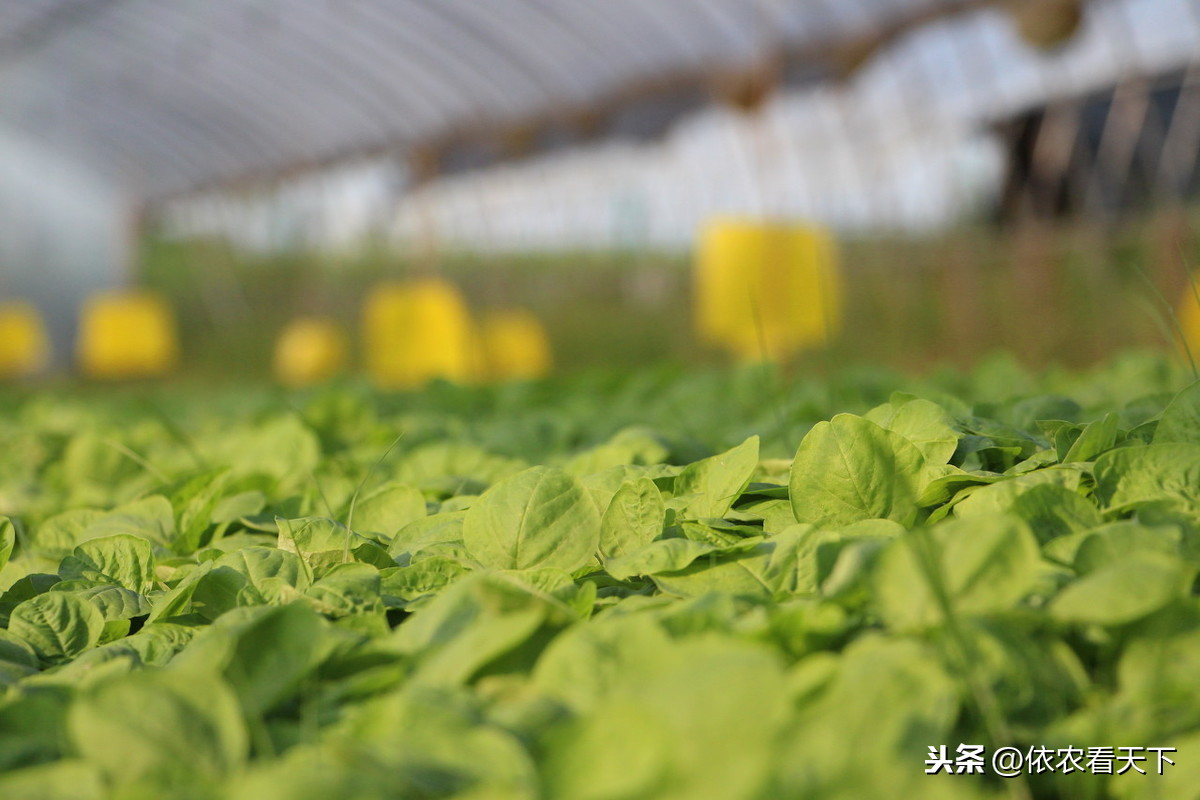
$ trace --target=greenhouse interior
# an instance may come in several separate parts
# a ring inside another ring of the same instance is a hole
[[[0,799],[455,798],[462,800],[772,800],[776,798],[1200,798],[1200,173],[1200,0],[92,0],[0,0]]]

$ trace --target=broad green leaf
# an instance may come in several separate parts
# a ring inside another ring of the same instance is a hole
[[[418,664],[417,679],[424,683],[450,685],[465,683],[488,663],[516,649],[532,637],[552,614],[564,623],[576,614],[566,605],[539,595],[519,581],[496,574],[474,574],[462,578],[450,585],[393,632],[386,642],[388,648],[415,658]]]
[[[883,429],[868,419],[840,413],[829,422],[818,423],[804,438],[794,459],[789,487],[792,506],[797,520],[823,527],[839,527],[864,519],[885,518],[909,525],[916,519],[918,484],[924,460],[917,447],[900,435]]]
[[[211,782],[233,772],[245,762],[248,754],[248,739],[235,696],[220,678],[167,671],[144,670],[99,684],[72,705],[69,715],[69,727],[75,750],[117,785],[150,779],[162,786],[191,786],[197,783]]]
[[[413,486],[397,483],[391,483],[358,500],[354,508],[353,528],[357,531],[381,533],[390,538],[400,529],[412,522],[426,516],[426,502],[421,492]]]
[[[248,599],[248,595],[245,591],[249,583],[246,577],[231,567],[214,564],[212,568],[199,578],[190,597],[190,611],[210,622],[241,605],[258,604],[257,602],[242,602]],[[252,599],[257,600],[262,596],[256,591]]]
[[[759,460],[759,437],[753,436],[736,447],[723,453],[689,464],[674,480],[674,493],[677,503],[678,519],[706,519],[723,517],[749,483]]]
[[[1088,424],[1060,460],[1064,463],[1093,461],[1096,457],[1114,446],[1117,434],[1118,416],[1114,413],[1108,413],[1103,419]]]
[[[97,608],[86,600],[64,592],[49,592],[24,601],[13,610],[9,624],[9,631],[32,647],[43,660],[53,661],[72,657],[98,644],[104,625],[104,617]]]
[[[74,579],[118,585],[138,593],[145,593],[151,588],[155,580],[154,565],[155,561],[150,542],[145,539],[127,534],[119,534],[87,541],[76,547],[71,555],[64,558],[59,567],[59,575],[66,580]]]
[[[601,515],[605,512],[613,497],[624,484],[644,477],[653,480],[671,479],[681,471],[680,467],[657,464],[650,466],[622,465],[579,477],[579,481],[591,497]]]
[[[579,713],[590,713],[603,703],[610,694],[633,674],[643,674],[652,669],[660,651],[669,646],[669,640],[664,630],[646,615],[605,616],[590,624],[571,627],[553,640],[537,663],[531,677],[540,689],[563,701]]]
[[[36,669],[39,665],[36,654],[30,645],[6,629],[0,629],[0,662],[5,662],[25,665]]]
[[[1200,445],[1200,381],[1192,384],[1174,397],[1164,411],[1155,431],[1153,442],[1157,444],[1170,443],[1187,443]]]
[[[219,524],[233,522],[242,518],[259,514],[265,506],[265,498],[262,492],[258,490],[251,490],[224,497],[214,505],[211,514],[212,522]]]
[[[534,467],[502,481],[486,491],[466,513],[463,523],[463,540],[469,554],[485,566],[502,569],[524,569],[541,566],[551,566],[570,571],[583,567],[597,550],[600,536],[600,520],[594,504],[576,480],[563,471],[545,467]]]
[[[192,599],[200,582],[215,566],[214,562],[209,561],[201,564],[189,572],[171,589],[163,594],[151,597],[153,610],[148,618],[148,622],[164,621],[190,613],[192,609]]]
[[[928,481],[922,489],[917,502],[920,507],[929,507],[944,504],[969,487],[995,483],[1006,479],[1004,475],[978,471],[970,472],[945,464],[938,473],[933,472],[933,467],[927,467],[926,474]]]
[[[40,553],[59,558],[71,552],[76,545],[85,539],[85,532],[92,523],[104,515],[102,511],[91,509],[74,509],[53,515],[36,527],[33,539],[33,547]]]
[[[680,537],[655,540],[645,547],[628,555],[605,560],[605,570],[613,577],[622,580],[639,575],[648,575],[684,569],[699,557],[719,552],[723,549],[715,545]]]
[[[181,650],[186,646],[200,629],[196,627],[167,622],[150,622],[138,632],[123,640],[122,644],[134,649],[143,663],[154,666],[161,666],[167,663]]]
[[[1074,557],[1073,566],[1078,574],[1083,575],[1094,572],[1110,564],[1119,563],[1133,557],[1146,554],[1159,555],[1168,560],[1181,560],[1182,538],[1179,529],[1172,526],[1150,526],[1131,520],[1126,520],[1098,527],[1082,541]]]
[[[787,718],[785,684],[779,660],[773,652],[746,642],[710,635],[675,642],[650,636],[641,639],[653,649],[643,655],[622,650],[629,663],[598,679],[613,684],[595,711],[575,719],[547,738],[543,776],[550,796],[575,798],[650,797],[677,800],[734,800],[764,796],[771,766],[778,763],[777,741]],[[626,740],[613,747],[615,738]]]
[[[382,567],[394,565],[394,561],[380,545],[368,538],[352,531],[334,520],[321,517],[307,517],[295,519],[276,518],[279,531],[278,546],[283,551],[296,554],[312,568],[314,574],[319,577],[338,565],[353,560],[360,561]]]
[[[865,417],[883,428],[899,434],[914,444],[923,455],[927,464],[946,464],[954,454],[961,434],[956,427],[952,415],[941,406],[926,399],[903,397],[894,397],[891,402],[872,409]]]
[[[413,563],[408,566],[389,569],[382,572],[380,591],[385,602],[391,605],[402,605],[425,595],[437,592],[473,570],[458,560],[442,557],[432,557]]]
[[[7,564],[15,546],[16,541],[15,530],[13,523],[8,517],[0,516],[0,570]]]
[[[1096,496],[1107,511],[1114,513],[1125,513],[1144,506],[1155,505],[1171,507],[1193,514],[1200,514],[1200,443],[1167,443],[1117,448],[1099,457],[1095,462]]]
[[[837,660],[832,679],[828,679],[828,665],[819,663],[822,682],[798,709],[778,759],[779,782],[775,797],[935,797],[940,782],[907,766],[928,757],[928,741],[947,741],[960,714],[960,686],[929,645],[916,639],[890,638],[870,633],[853,641]],[[951,790],[940,797],[969,797],[969,784],[944,782]]]
[[[1046,725],[1070,713],[1083,702],[1090,683],[1089,675],[1073,649],[1060,639],[1018,614],[969,619],[957,629],[966,662],[960,669],[970,669],[974,681],[990,687],[1000,709],[1011,724]]]
[[[279,579],[302,591],[311,583],[311,575],[300,558],[296,554],[281,549],[256,546],[242,548],[225,554],[216,561],[216,567],[228,567],[244,575],[248,583],[258,589],[262,589],[265,581],[272,579]]]
[[[175,535],[175,520],[170,502],[162,495],[153,495],[120,506],[98,517],[88,525],[83,535],[85,539],[90,539],[125,534],[146,539],[163,546],[169,545]]]
[[[955,505],[954,514],[960,518],[987,516],[1009,512],[1018,498],[1032,488],[1048,484],[1074,490],[1079,486],[1081,475],[1078,470],[1069,468],[1046,468],[975,488],[971,493]]]
[[[101,613],[106,621],[125,620],[140,616],[148,615],[153,608],[147,598],[126,588],[110,584],[103,584],[76,591],[75,595],[91,602]]]
[[[714,592],[751,600],[765,600],[782,598],[800,592],[812,591],[816,582],[809,577],[816,569],[816,548],[823,533],[798,524],[788,531],[765,540],[745,540],[735,551],[698,559],[680,571],[662,572],[653,575],[654,583],[666,594],[692,597]]]
[[[382,607],[380,572],[370,564],[349,563],[336,566],[306,589],[305,595],[319,612],[329,617],[339,617],[354,614],[366,614],[380,611]]]
[[[893,541],[881,555],[876,567],[873,583],[880,614],[889,625],[902,630],[922,628],[945,622],[947,604],[951,614],[966,616],[1008,610],[1034,589],[1039,579],[1040,555],[1035,537],[1019,519],[1004,514],[975,519],[944,522],[929,530],[914,531]]]
[[[602,556],[606,559],[620,557],[637,551],[661,535],[665,518],[665,507],[660,491],[651,479],[643,477],[626,483],[616,492],[602,518],[599,548]]]
[[[0,774],[0,797],[27,800],[102,800],[111,796],[103,784],[100,771],[84,761],[76,759],[64,759],[55,762],[43,764]]]
[[[1101,524],[1103,520],[1094,503],[1077,492],[1055,483],[1047,483],[1033,486],[1018,494],[1009,505],[1009,511],[1024,520],[1041,542],[1091,529]]]
[[[199,547],[206,530],[213,524],[212,514],[214,509],[221,500],[230,476],[229,468],[218,468],[200,472],[178,482],[165,492],[176,515],[177,531],[172,550],[180,554],[189,554]]]
[[[234,476],[261,474],[270,476],[286,486],[294,487],[307,483],[320,458],[320,444],[314,433],[294,414],[286,414],[275,418],[261,421],[254,425],[231,428],[201,443],[201,449],[211,463],[230,465]]]
[[[1121,625],[1138,620],[1186,595],[1193,573],[1179,563],[1153,554],[1145,554],[1107,565],[1070,584],[1051,600],[1049,612],[1053,618],[1066,623],[1093,624],[1110,626]]]
[[[786,497],[781,499],[768,499],[746,505],[727,514],[727,519],[745,521],[761,521],[764,533],[778,533],[797,523],[792,511],[790,502]]]
[[[330,642],[325,633],[326,624],[317,613],[301,602],[278,607],[241,608],[222,616],[196,636],[171,662],[170,668],[195,678],[207,672],[219,671],[234,691],[244,711],[250,715],[262,714],[295,695],[304,679],[310,675],[327,655]]]
[[[11,769],[64,757],[69,747],[65,734],[66,716],[74,697],[74,687],[37,684],[30,680],[19,693],[9,693],[0,705],[0,775]],[[21,672],[28,674],[28,667]]]
[[[388,551],[391,556],[402,564],[426,547],[437,544],[462,541],[462,528],[466,511],[441,512],[413,521],[399,530],[393,537]]]

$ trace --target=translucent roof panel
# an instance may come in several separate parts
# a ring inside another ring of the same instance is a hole
[[[695,87],[714,74],[753,68],[768,52],[818,60],[837,44],[935,13],[981,5],[973,0],[475,0],[0,0],[0,124],[94,167],[135,196],[153,197],[335,161],[342,157],[495,135],[537,122],[576,119],[675,87]]]

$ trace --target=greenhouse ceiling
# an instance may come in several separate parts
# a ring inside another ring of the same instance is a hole
[[[997,0],[476,0],[33,0],[0,2],[0,127],[93,169],[134,197],[157,198],[208,187],[233,186],[361,155],[391,153],[408,158],[419,178],[602,137],[656,135],[680,114],[716,99],[751,108],[777,83],[811,82],[844,76],[897,35],[947,14],[999,4]],[[1071,30],[1080,0],[1003,0],[1009,10],[1056,8],[1048,27]]]

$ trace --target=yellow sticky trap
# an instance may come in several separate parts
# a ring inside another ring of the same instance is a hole
[[[295,387],[314,385],[329,380],[344,370],[347,360],[348,346],[345,334],[334,321],[323,317],[303,317],[291,321],[282,331],[276,341],[273,364],[276,377],[283,384]]]
[[[695,263],[695,325],[701,339],[730,351],[743,361],[780,360],[806,349],[824,346],[839,331],[841,322],[841,284],[834,241],[824,229],[806,226],[762,223],[746,220],[720,219],[711,222],[701,231]]]
[[[383,388],[416,388],[434,378],[465,382],[477,374],[473,325],[465,303],[454,286],[439,279],[424,279],[410,282],[381,284],[368,295],[363,309],[363,340],[366,368],[373,381]]]
[[[1192,277],[1184,292],[1178,307],[1178,314],[1179,322],[1186,344],[1186,348],[1193,358],[1200,358],[1200,272]]]
[[[177,364],[179,353],[174,316],[168,303],[160,296],[149,291],[131,290],[107,292],[94,295],[85,302],[81,314],[76,350],[79,367],[88,376],[101,379],[121,379],[160,376],[172,370]]]
[[[36,308],[27,302],[14,301],[0,304],[0,380],[26,377],[42,370],[47,366],[50,356],[49,340],[41,317]]]
[[[509,380],[532,379],[544,376],[550,371],[552,363],[551,349],[543,326],[533,314],[522,310],[508,310],[489,313],[484,319],[482,326],[482,343],[488,378],[495,380]]]

